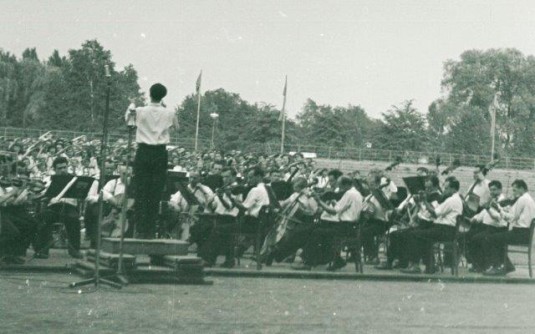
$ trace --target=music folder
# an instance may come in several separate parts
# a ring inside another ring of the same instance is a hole
[[[414,176],[410,177],[404,177],[402,178],[407,188],[412,195],[416,195],[417,194],[421,191],[425,191],[425,181],[426,177],[424,176]]]
[[[51,175],[51,183],[45,192],[44,197],[53,198],[60,194],[67,186],[72,180],[75,176],[77,178],[70,188],[66,191],[62,198],[85,199],[95,179],[91,177],[87,176],[63,175]]]

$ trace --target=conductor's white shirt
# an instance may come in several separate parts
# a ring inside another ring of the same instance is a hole
[[[159,103],[151,103],[147,106],[135,108],[136,124],[137,128],[136,133],[136,141],[138,144],[157,145],[164,145],[170,142],[169,128],[178,125],[174,111],[168,109],[164,107]],[[130,109],[127,109],[124,120],[128,122],[128,120],[130,113]]]

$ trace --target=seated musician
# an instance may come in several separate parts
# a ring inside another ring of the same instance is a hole
[[[65,225],[67,233],[68,245],[68,252],[71,257],[77,258],[81,258],[80,247],[80,222],[76,199],[60,199],[52,198],[47,207],[40,216],[43,225],[39,230],[36,243],[37,243],[34,257],[39,258],[49,258],[49,249],[53,243],[52,239],[53,223],[61,223]],[[53,167],[55,175],[68,175],[68,162],[67,158],[60,156],[53,161]]]
[[[86,229],[86,235],[90,242],[90,248],[96,248],[97,234],[97,229],[99,210],[98,202],[99,198],[98,185],[98,179],[94,181],[86,199],[87,203],[84,215],[84,222]],[[113,201],[114,196],[124,192],[124,184],[120,178],[112,179],[106,183],[103,189],[103,198],[104,202],[103,211],[103,217],[108,215],[112,208]],[[108,159],[105,163],[105,179],[108,179],[112,177],[116,169],[116,163]]]
[[[455,236],[456,221],[458,216],[463,214],[463,202],[458,192],[460,186],[459,181],[453,178],[450,178],[446,181],[443,193],[446,199],[435,208],[432,204],[424,198],[423,202],[426,208],[433,217],[433,225],[425,229],[417,229],[410,232],[406,238],[409,263],[408,267],[401,271],[405,273],[420,273],[421,271],[419,264],[420,259],[424,257],[424,262],[426,266],[426,273],[435,273],[434,261],[434,257],[432,253],[432,247],[434,243],[439,242],[452,241]]]
[[[407,216],[400,219],[408,220],[408,222],[394,221],[397,227],[395,231],[390,232],[389,237],[389,246],[387,249],[387,261],[375,267],[381,270],[399,268],[406,268],[408,264],[406,245],[406,239],[409,234],[416,229],[425,229],[431,227],[433,223],[433,219],[431,214],[424,204],[419,199],[420,196],[425,196],[427,202],[431,203],[434,207],[438,206],[439,201],[441,201],[440,182],[437,176],[431,176],[426,178],[425,183],[425,193],[421,195],[417,194],[403,202],[400,205],[396,210],[398,211],[407,211]],[[393,263],[397,260],[397,264]]]
[[[7,264],[23,264],[25,261],[26,251],[31,243],[35,244],[35,235],[38,225],[36,219],[29,213],[27,204],[31,203],[33,194],[30,189],[31,185],[27,183],[27,179],[23,181],[19,180],[22,184],[12,184],[5,187],[0,186],[0,262]],[[21,172],[19,167],[19,177],[26,172]]]
[[[498,208],[501,215],[509,222],[510,230],[499,232],[486,236],[483,241],[483,251],[486,256],[486,262],[492,267],[483,273],[484,275],[497,276],[501,276],[516,270],[510,260],[504,253],[506,245],[527,245],[529,242],[529,235],[531,222],[535,217],[535,202],[529,193],[527,185],[524,180],[517,179],[512,184],[513,194],[516,201],[509,212]]]
[[[224,167],[221,173],[223,180],[223,187],[217,190],[210,204],[216,216],[216,227],[211,232],[207,240],[199,249],[198,255],[204,260],[207,265],[215,265],[218,255],[225,255],[225,261],[221,267],[231,268],[235,265],[234,261],[232,240],[228,238],[220,238],[220,233],[216,230],[220,226],[231,226],[237,222],[236,220],[240,210],[236,207],[235,203],[242,200],[242,195],[239,191],[236,179],[237,171],[231,167]]]
[[[370,190],[375,190],[375,194],[371,193],[364,199],[364,214],[362,218],[362,226],[361,235],[364,254],[367,264],[379,264],[378,255],[378,248],[375,241],[375,237],[382,235],[389,229],[390,225],[387,220],[386,214],[388,202],[397,191],[397,188],[391,180],[385,177],[383,171],[379,170],[371,170],[367,177],[367,180]]]
[[[214,199],[215,194],[208,186],[201,183],[201,178],[200,174],[196,172],[192,172],[190,175],[190,182],[188,188],[198,201],[199,205],[198,210],[200,211],[199,220],[193,225],[189,227],[189,231],[190,235],[189,240],[192,243],[196,243],[199,248],[200,248],[210,234],[213,224],[213,219],[214,217],[212,208],[210,204]]]
[[[473,174],[474,182],[469,188],[465,196],[465,199],[472,194],[476,195],[479,199],[479,206],[480,208],[484,207],[488,205],[491,199],[491,194],[489,189],[489,185],[490,181],[486,177],[488,172],[488,168],[484,165],[477,165],[474,170]]]
[[[267,254],[265,262],[269,265],[274,261],[280,262],[296,253],[299,249],[303,248],[309,239],[310,235],[314,228],[314,216],[318,208],[316,200],[309,195],[307,187],[307,180],[302,177],[298,177],[292,182],[293,194],[288,198],[280,202],[282,210],[277,229],[280,239]]]
[[[328,215],[323,215],[319,225],[312,232],[304,247],[302,256],[304,263],[302,267],[294,267],[294,269],[303,269],[308,270],[313,266],[331,262],[333,264],[327,269],[333,271],[344,267],[346,263],[339,254],[335,254],[334,242],[334,238],[354,235],[358,218],[362,209],[362,195],[354,188],[352,179],[346,176],[341,176],[338,181],[338,187],[342,197],[336,203],[334,207],[324,202],[315,194],[315,198],[319,205]]]
[[[500,203],[504,200],[502,193],[502,186],[501,182],[494,180],[489,183],[489,188],[491,196],[491,201],[488,206],[483,208],[480,212],[470,219],[471,224],[470,229],[465,235],[467,247],[466,257],[468,262],[472,264],[469,272],[482,272],[488,269],[490,264],[486,262],[487,258],[484,252],[483,243],[487,236],[498,233],[507,231],[507,223],[500,213],[503,208]]]

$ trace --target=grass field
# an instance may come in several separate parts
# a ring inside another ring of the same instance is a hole
[[[293,279],[239,278],[213,278],[213,286],[158,285],[131,285],[119,291],[104,287],[97,291],[84,289],[80,292],[66,288],[68,282],[77,281],[79,277],[57,274],[25,274],[0,272],[0,317],[2,333],[432,333],[535,333],[535,323],[533,319],[535,291],[531,285],[419,283],[356,281],[336,281]]]

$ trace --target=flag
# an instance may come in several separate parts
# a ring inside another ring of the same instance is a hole
[[[198,94],[200,92],[202,76],[202,69],[197,79],[196,84],[196,93]]]
[[[279,116],[278,121],[282,121],[284,119],[285,115],[285,108],[287,92],[287,75],[285,79],[285,84],[283,90],[283,106],[281,112]]]

